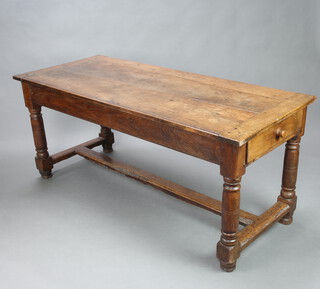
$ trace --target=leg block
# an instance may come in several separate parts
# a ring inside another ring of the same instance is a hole
[[[217,251],[216,255],[217,257],[220,261],[220,266],[224,271],[228,272],[232,272],[236,267],[236,262],[239,257],[240,257],[240,246],[239,242],[235,243],[235,245],[231,246],[232,247],[224,245],[220,240],[217,245]]]
[[[36,166],[40,173],[42,177],[42,178],[47,179],[51,177],[52,177],[52,173],[53,163],[51,157],[49,157],[45,159],[41,159],[36,156],[35,159]]]

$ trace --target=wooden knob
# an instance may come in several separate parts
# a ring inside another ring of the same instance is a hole
[[[279,138],[283,138],[285,135],[285,130],[284,130],[280,128],[279,127],[276,131],[276,137]]]

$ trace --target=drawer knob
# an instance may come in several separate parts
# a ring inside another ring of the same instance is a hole
[[[276,131],[276,137],[279,138],[283,138],[285,135],[285,130],[284,130],[280,128],[279,127]]]

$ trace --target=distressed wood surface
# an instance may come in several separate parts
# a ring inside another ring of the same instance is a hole
[[[110,105],[100,103],[84,98],[80,98],[63,91],[60,91],[23,82],[22,84],[25,92],[26,103],[33,102],[56,110],[106,127],[111,128],[136,137],[188,154],[214,163],[220,163],[220,144],[217,137],[213,135],[197,134],[193,133],[178,126],[168,124],[158,119],[145,117],[126,112],[128,111],[118,109]]]
[[[116,59],[98,55],[84,59],[40,70],[14,76],[15,79],[35,83],[69,93],[81,97],[109,105],[128,112],[157,119],[196,133],[215,135],[242,145],[268,126],[293,113],[313,101],[313,96],[274,89],[185,72],[135,62]]]
[[[299,134],[300,135],[304,128],[305,114],[306,107],[305,109],[300,110],[281,121],[275,123],[271,126],[263,130],[257,135],[253,139],[249,140],[247,144],[248,148],[247,159],[247,164],[248,164],[259,158],[276,147],[290,139],[295,136]]]
[[[269,228],[277,221],[286,214],[288,213],[289,209],[289,205],[286,204],[280,201],[278,201],[270,208],[258,217],[256,221],[254,221],[251,225],[244,228],[237,233],[237,238],[240,244],[240,250],[244,250],[247,247],[263,233]]]

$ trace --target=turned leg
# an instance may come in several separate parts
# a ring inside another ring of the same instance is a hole
[[[296,200],[297,202],[296,192],[295,192],[298,167],[300,141],[301,137],[297,136],[288,141],[286,145],[283,170],[282,181],[282,187],[278,201],[287,203],[290,207],[290,212],[283,217],[279,222],[286,225],[291,224],[293,219],[293,214],[296,207]]]
[[[101,128],[99,136],[105,139],[103,143],[102,142],[103,151],[107,153],[110,152],[114,151],[113,150],[112,146],[114,142],[114,135],[110,128],[105,127],[101,126]]]
[[[223,270],[231,273],[236,267],[236,262],[240,255],[240,243],[236,235],[238,230],[240,203],[240,189],[241,177],[245,174],[246,154],[246,145],[239,147],[235,145],[224,143],[221,149],[220,174],[224,177],[221,216],[221,238],[217,245],[217,257],[220,261],[220,265]]]
[[[36,166],[40,173],[42,177],[46,179],[51,177],[52,173],[53,163],[51,158],[48,153],[47,146],[46,138],[43,121],[41,111],[41,105],[32,104],[31,108],[29,106],[31,124],[33,133],[34,141],[36,152],[35,163],[36,161]]]
[[[240,184],[241,178],[235,179],[231,179],[224,177],[223,193],[222,204],[222,219],[221,238],[217,245],[217,256],[220,261],[221,268],[225,271],[231,272],[235,269],[236,265],[236,261],[240,255],[240,245],[236,237],[236,234],[238,230],[239,217],[240,197]]]

